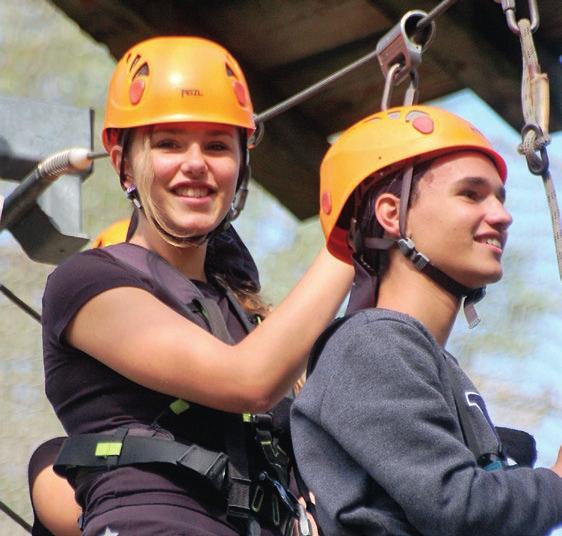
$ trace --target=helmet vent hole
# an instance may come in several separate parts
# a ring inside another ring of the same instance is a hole
[[[416,119],[416,118],[421,116],[428,117],[428,114],[424,112],[418,110],[414,110],[409,112],[405,118],[406,122],[411,122]]]
[[[148,76],[150,72],[149,65],[145,62],[135,73],[133,77],[133,80],[141,76]]]
[[[225,63],[225,65],[226,73],[228,77],[232,77],[236,78],[234,71],[228,64],[229,63]]]
[[[139,61],[140,61],[141,57],[141,56],[137,54],[130,64],[129,67],[129,72],[131,72]],[[130,59],[130,58],[131,57],[127,58]]]

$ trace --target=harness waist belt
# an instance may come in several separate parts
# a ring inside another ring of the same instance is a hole
[[[162,463],[171,464],[194,472],[208,480],[217,491],[223,492],[228,458],[225,453],[208,450],[195,444],[181,443],[175,441],[148,437],[143,437],[128,435],[122,439],[118,437],[104,434],[83,434],[67,438],[60,450],[59,454],[54,464],[54,471],[61,476],[66,476],[67,471],[76,468],[103,468],[110,469],[121,466],[151,463]]]

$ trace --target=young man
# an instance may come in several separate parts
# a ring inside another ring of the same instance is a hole
[[[562,521],[562,453],[552,469],[508,466],[507,455],[514,459],[515,450],[507,452],[489,417],[482,397],[445,346],[462,301],[470,322],[476,321],[474,303],[483,296],[484,287],[502,278],[501,261],[511,217],[504,206],[506,169],[504,161],[473,126],[449,112],[424,106],[394,108],[370,116],[346,131],[327,153],[321,168],[321,219],[331,253],[357,266],[353,303],[373,304],[332,327],[317,343],[319,359],[292,411],[293,442],[302,477],[316,498],[317,516],[324,535],[431,535],[526,536],[543,535]]]

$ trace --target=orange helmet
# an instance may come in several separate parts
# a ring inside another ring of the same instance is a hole
[[[456,151],[471,149],[485,153],[495,164],[503,182],[507,173],[505,161],[492,147],[486,138],[470,123],[447,111],[429,106],[414,105],[392,108],[369,116],[345,131],[330,148],[322,161],[320,173],[320,219],[330,253],[348,263],[352,262],[352,252],[348,242],[349,219],[342,218],[343,210],[355,189],[367,178],[381,179],[394,171]]]
[[[206,39],[194,37],[157,37],[142,42],[132,47],[117,64],[109,88],[102,136],[104,147],[108,150],[118,139],[111,134],[121,129],[161,123],[194,122],[204,122],[228,124],[246,129],[249,137],[255,129],[252,105],[246,80],[237,62],[223,47]]]
[[[130,219],[123,219],[114,223],[102,231],[94,240],[92,244],[92,248],[97,248],[104,247],[115,244],[121,243],[126,241],[127,233],[130,223]]]

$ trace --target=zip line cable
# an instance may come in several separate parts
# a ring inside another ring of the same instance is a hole
[[[335,72],[298,93],[257,115],[256,122],[263,123],[271,119],[322,91],[328,85],[375,58],[381,53],[377,44],[377,48],[343,68]],[[423,16],[417,22],[413,32],[413,37],[420,35],[428,26],[432,24],[437,17],[441,15],[454,4],[458,0],[444,0],[428,13],[422,12]]]
[[[41,323],[41,315],[25,302],[22,300],[6,287],[0,283],[0,291],[3,294],[17,306],[38,322]]]
[[[28,523],[20,516],[10,508],[4,503],[0,500],[0,510],[3,512],[14,521],[24,529],[31,534],[32,532],[32,526]]]
[[[3,201],[3,209],[0,215],[0,232],[19,222],[33,206],[40,195],[63,174],[71,172],[77,173],[86,171],[90,167],[93,160],[107,156],[106,152],[95,152],[82,148],[73,148],[54,153],[40,162],[35,169],[24,178],[21,182]],[[21,309],[38,322],[41,322],[41,315],[6,287],[0,283],[0,292]]]

